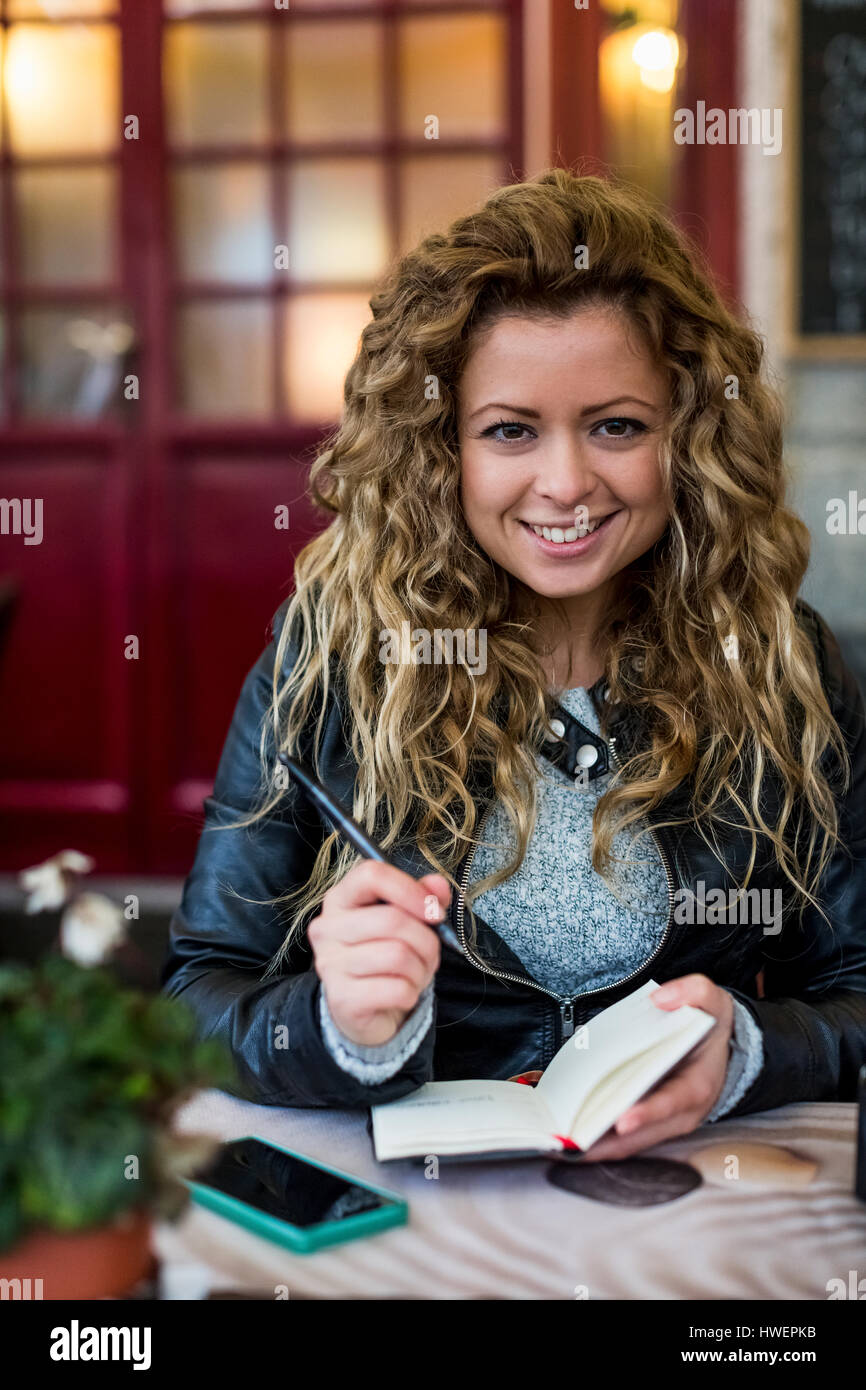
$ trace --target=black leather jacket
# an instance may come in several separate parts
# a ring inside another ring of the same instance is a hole
[[[271,907],[254,902],[306,883],[324,831],[311,805],[286,793],[286,807],[251,830],[208,830],[247,812],[259,784],[259,723],[269,701],[275,641],[266,648],[244,682],[225,742],[194,863],[173,921],[163,984],[168,993],[184,998],[198,1017],[201,1033],[225,1039],[235,1056],[244,1093],[257,1102],[286,1106],[363,1107],[403,1096],[429,1080],[510,1076],[547,1065],[570,1031],[650,978],[661,982],[696,971],[707,975],[745,1004],[763,1030],[763,1070],[730,1115],[744,1114],[797,1101],[854,1100],[858,1070],[866,1061],[866,741],[863,697],[830,629],[811,607],[798,599],[796,610],[817,651],[825,689],[853,759],[851,787],[839,800],[843,840],[824,875],[821,900],[832,926],[807,908],[800,927],[787,917],[792,902],[788,881],[768,853],[759,862],[750,887],[784,890],[784,924],[779,935],[767,935],[762,925],[683,925],[673,910],[659,946],[638,971],[616,985],[563,1000],[533,981],[503,940],[477,915],[477,953],[444,946],[435,983],[435,1024],[397,1075],[377,1084],[364,1084],[342,1070],[323,1042],[318,1013],[320,984],[304,937],[295,946],[284,974],[263,980],[264,968],[282,940],[285,926]],[[729,889],[743,882],[751,843],[746,832],[722,831],[723,865],[693,828],[653,830],[668,871],[672,908],[676,888]],[[355,767],[344,733],[340,697],[332,687],[322,747],[321,774],[350,808]],[[607,745],[559,708],[567,732],[552,760],[570,759],[587,740],[615,759],[640,739],[639,710],[614,710]],[[418,877],[431,870],[411,843],[396,862]],[[686,790],[681,788],[649,817],[653,826],[680,811]],[[463,895],[452,894],[451,925],[465,943]],[[471,849],[454,877],[468,884]],[[602,679],[590,691],[601,711],[606,689]],[[279,636],[287,604],[281,605],[272,624],[273,637]],[[765,815],[771,822],[774,789],[767,783]],[[291,644],[282,671],[287,674],[298,650]],[[757,998],[756,977],[763,968],[764,997]],[[493,805],[489,788],[478,789],[485,805]]]

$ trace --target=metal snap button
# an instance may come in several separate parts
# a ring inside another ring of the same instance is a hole
[[[576,759],[577,763],[582,767],[588,768],[593,766],[598,760],[599,754],[597,748],[589,744],[584,744],[577,750]]]

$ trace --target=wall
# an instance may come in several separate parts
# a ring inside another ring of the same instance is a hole
[[[744,301],[754,323],[765,337],[772,374],[783,392],[787,413],[787,453],[793,475],[792,501],[812,533],[812,557],[801,592],[827,619],[863,680],[866,675],[866,536],[827,534],[827,504],[830,498],[847,498],[850,490],[866,498],[866,362],[794,357],[785,350],[786,277],[795,217],[786,175],[786,154],[768,158],[755,146],[742,149],[741,186],[743,212],[741,281]],[[741,83],[740,105],[783,109],[783,142],[793,139],[798,115],[788,91],[790,28],[793,0],[743,0],[740,31]]]

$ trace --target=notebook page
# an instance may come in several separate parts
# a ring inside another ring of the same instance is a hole
[[[504,1146],[492,1141],[518,1140],[526,1146],[540,1146],[551,1141],[551,1116],[533,1088],[506,1081],[488,1080],[460,1080],[428,1083],[406,1097],[372,1109],[373,1134],[377,1155],[382,1158],[389,1153],[430,1152],[479,1147],[486,1140],[491,1147]]]
[[[641,1099],[713,1026],[710,1016],[700,1011],[702,1017],[686,1029],[659,1044],[648,1052],[626,1063],[610,1076],[604,1077],[593,1093],[586,1098],[571,1132],[571,1136],[581,1149],[587,1149],[608,1130],[622,1114]]]
[[[579,1107],[605,1074],[666,1039],[675,1037],[699,1018],[706,1018],[704,1011],[685,1005],[675,1010],[662,1010],[651,1002],[649,995],[659,988],[658,982],[651,981],[594,1017],[581,1035],[580,1031],[567,1041],[550,1063],[535,1089],[544,1099],[555,1121],[555,1132],[570,1134]],[[582,1035],[584,1047],[575,1045]]]

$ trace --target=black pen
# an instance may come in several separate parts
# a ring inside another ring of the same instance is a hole
[[[337,832],[343,835],[364,857],[399,868],[395,862],[367,833],[345,809],[337,798],[315,775],[309,767],[281,750],[276,756]],[[451,928],[447,915],[443,921],[427,923],[450,945],[458,950],[462,950]]]

